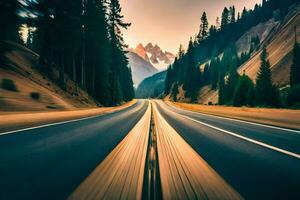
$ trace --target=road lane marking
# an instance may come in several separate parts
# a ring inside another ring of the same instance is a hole
[[[117,146],[94,170],[79,186],[71,195],[68,199],[82,200],[105,199],[141,199],[142,197],[143,182],[146,160],[146,155],[148,146],[151,112],[151,106],[149,103],[147,110],[140,120],[121,142]]]
[[[300,159],[300,155],[274,146],[258,141],[255,140],[232,132],[230,131],[225,130],[211,125],[194,119],[183,115],[181,114],[175,113],[185,118],[195,122],[211,128],[228,134],[243,140],[256,144],[269,149],[285,154],[289,156],[291,156]]]
[[[0,133],[0,136],[11,134],[12,134],[20,132],[32,130],[42,128],[58,125],[60,125],[70,123],[81,121],[82,121],[99,117],[107,114],[111,114],[115,112],[122,111],[123,109],[115,111],[108,111],[98,115],[94,116],[86,117],[78,119],[69,120],[60,122],[45,124],[46,125],[42,125],[26,128],[10,131]],[[142,105],[142,106],[139,107],[143,107],[144,103],[140,105]],[[126,108],[130,108],[131,106],[130,106]],[[132,105],[136,105],[136,103]]]
[[[164,101],[164,105],[165,104],[176,109],[177,109],[188,112],[195,114],[207,116],[216,118],[228,120],[233,121],[255,125],[264,127],[269,128],[281,130],[290,132],[299,133],[300,133],[300,130],[296,130],[292,129],[279,127],[270,125],[262,124],[254,122],[247,121],[243,120],[235,119],[232,118],[219,116],[210,114],[206,114],[201,112],[197,112],[180,108],[176,107],[177,106],[166,104]]]
[[[157,134],[157,140],[158,160],[161,180],[163,199],[238,199],[242,199],[242,197],[211,167],[209,165],[169,124],[159,112],[156,104],[152,102],[154,118],[155,126],[155,130]]]

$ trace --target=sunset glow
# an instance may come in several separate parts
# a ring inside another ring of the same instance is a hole
[[[145,0],[120,0],[123,10],[122,10],[126,20],[132,23],[131,27],[124,34],[125,40],[129,45],[130,47],[134,47],[139,43],[147,44],[149,42],[157,43],[164,49],[171,51],[172,53],[176,53],[180,44],[184,44],[186,47],[189,36],[193,36],[199,31],[200,18],[203,11],[207,12],[209,23],[214,24],[217,17],[221,15],[222,9],[226,6],[230,6],[235,5],[237,12],[242,10],[244,7],[249,8],[253,8],[256,3],[261,3],[261,0],[213,0],[209,1],[203,0],[152,0],[151,1]]]

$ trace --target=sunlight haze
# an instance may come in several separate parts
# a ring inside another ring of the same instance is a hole
[[[230,6],[235,5],[236,9],[236,13],[242,10],[244,6],[249,9],[252,9],[256,3],[260,4],[262,0],[212,0],[208,1],[202,0],[150,0],[152,1],[144,0],[121,0],[123,14],[128,22],[132,23],[131,27],[126,31],[124,33],[126,43],[131,47],[136,47],[137,43],[142,43],[145,45],[149,42],[156,43],[163,49],[176,53],[180,43],[186,45],[190,36],[194,36],[199,31],[200,19],[203,11],[206,11],[208,18],[210,24],[215,24],[216,17],[221,15],[224,6]]]

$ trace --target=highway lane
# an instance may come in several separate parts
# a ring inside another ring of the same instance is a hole
[[[117,112],[89,119],[63,124],[56,125],[0,136],[0,199],[66,199],[75,189],[96,167],[122,140],[146,112],[148,102],[139,100],[135,105]]]
[[[170,109],[175,112],[202,122],[213,125],[219,128],[234,132],[246,137],[271,145],[275,146],[282,149],[298,154],[300,154],[300,130],[294,130],[282,128],[278,128],[276,127],[272,128],[269,126],[260,125],[255,123],[246,123],[240,120],[236,120],[220,117],[198,113],[185,110],[178,108],[174,106],[166,105]]]
[[[240,195],[217,174],[191,147],[166,121],[157,110],[157,107],[153,103],[153,116],[155,124],[155,131],[157,138],[157,143],[158,159],[163,198],[166,199],[208,199],[237,200],[242,199]]]
[[[285,147],[289,150],[297,151],[300,145],[298,138],[299,136],[291,132],[286,132],[274,129],[256,125],[233,121],[212,117],[197,114],[171,107],[162,102],[156,102],[159,111],[167,121],[193,148],[208,164],[238,192],[246,199],[300,199],[299,187],[300,185],[300,159],[273,150],[250,142],[196,122],[190,119],[194,119],[215,126],[222,127],[222,129],[233,131],[242,135],[249,137],[257,138],[265,142],[281,147]],[[276,139],[282,140],[282,137],[286,138],[285,145]],[[276,133],[280,135],[279,139],[276,137]],[[259,136],[264,133],[263,137]],[[183,116],[189,116],[189,118]]]
[[[142,193],[145,169],[146,157],[148,147],[151,113],[151,107],[149,103],[147,111],[141,119],[118,145],[80,185],[72,194],[68,199],[71,200],[84,200],[107,199],[141,199]]]

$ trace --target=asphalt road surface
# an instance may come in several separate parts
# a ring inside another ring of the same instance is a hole
[[[44,199],[66,199],[76,188],[112,150],[116,147],[139,120],[143,116],[146,111],[148,102],[144,101],[138,101],[135,105],[117,112],[89,119],[63,124],[34,129],[0,136],[0,199]]]
[[[276,127],[202,114],[184,110],[168,105],[161,101],[152,101],[151,107],[149,101],[140,100],[132,106],[116,112],[91,118],[60,124],[2,135],[0,134],[0,199],[65,199],[69,197],[71,199],[132,198],[138,199],[153,195],[143,195],[146,177],[151,176],[149,184],[156,183],[148,191],[153,188],[161,193],[153,196],[161,196],[167,199],[200,199],[300,199],[300,131]],[[157,169],[157,174],[152,177],[153,169]]]
[[[270,127],[261,125],[200,114],[184,110],[170,106],[160,101],[155,101],[160,113],[166,120],[183,138],[187,142],[193,147],[202,158],[242,196],[246,199],[300,199],[300,161],[299,157],[300,149],[300,132],[296,131]]]

